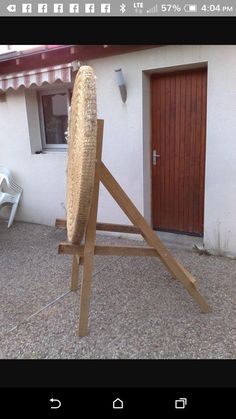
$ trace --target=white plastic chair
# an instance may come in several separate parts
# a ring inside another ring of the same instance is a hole
[[[2,166],[0,166],[0,208],[6,205],[11,204],[12,206],[9,217],[8,224],[8,229],[12,225],[17,209],[20,198],[23,191],[23,189],[15,183],[12,174],[10,170]]]

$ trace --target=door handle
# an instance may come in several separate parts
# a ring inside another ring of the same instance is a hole
[[[152,153],[152,162],[155,167],[157,163],[157,158],[161,157],[159,156],[161,155],[156,153],[158,152],[154,149]]]

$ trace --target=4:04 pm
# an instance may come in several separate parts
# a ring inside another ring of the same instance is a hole
[[[210,12],[219,11],[221,10],[221,6],[219,4],[215,5],[215,4],[208,5],[204,4],[201,8],[202,11],[206,12]]]

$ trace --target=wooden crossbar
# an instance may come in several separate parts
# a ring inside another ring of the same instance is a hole
[[[145,246],[126,246],[118,245],[114,246],[108,245],[110,246],[104,245],[95,245],[94,250],[94,255],[111,256],[140,256],[159,257],[155,249],[151,247]],[[61,254],[66,254],[77,255],[80,257],[84,257],[84,245],[80,246],[74,245],[70,243],[66,242],[60,243],[58,252]]]
[[[96,230],[99,231],[117,232],[131,234],[138,234],[142,235],[142,233],[140,229],[134,226],[130,225],[126,225],[109,223],[96,223]],[[66,220],[62,219],[56,219],[55,226],[56,228],[60,228],[62,229],[66,228]]]

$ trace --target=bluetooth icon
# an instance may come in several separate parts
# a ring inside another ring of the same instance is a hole
[[[126,6],[123,2],[120,6],[120,10],[123,15],[126,11]]]

